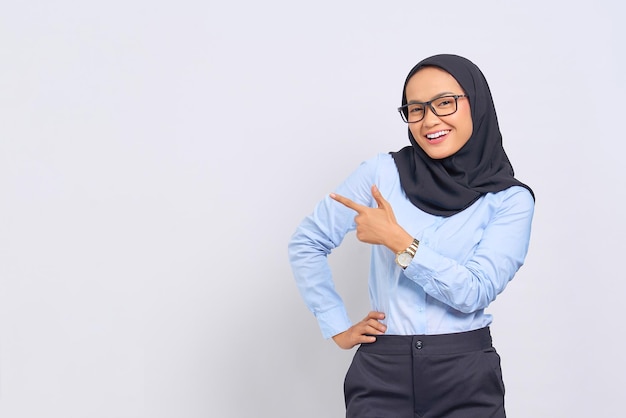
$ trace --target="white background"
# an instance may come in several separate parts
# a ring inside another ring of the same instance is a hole
[[[626,374],[622,339],[626,288],[624,273],[624,123],[625,67],[623,13],[618,1],[431,1],[282,1],[246,2],[117,0],[105,1],[6,1],[0,5],[0,418],[52,418],[341,417],[343,413],[343,377],[353,354],[324,339],[297,292],[285,250],[295,226],[364,159],[408,145],[406,130],[396,111],[406,73],[423,57],[443,52],[467,56],[483,70],[491,86],[507,151],[519,178],[533,187],[538,198],[528,262],[489,310],[496,316],[491,330],[503,361],[509,417],[615,417],[622,408]],[[368,247],[350,236],[331,258],[337,282],[355,321],[366,315]]]

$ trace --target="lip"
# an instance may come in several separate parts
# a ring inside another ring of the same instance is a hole
[[[428,143],[433,145],[438,144],[442,142],[448,137],[451,132],[451,130],[445,129],[443,129],[443,131],[449,131],[447,133],[438,137],[434,139],[428,139],[427,135],[436,133],[442,131],[442,129],[438,129],[440,130],[430,132],[424,135],[424,137],[427,141]]]

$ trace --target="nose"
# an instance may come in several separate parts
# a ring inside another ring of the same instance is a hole
[[[429,127],[437,125],[440,121],[439,117],[434,113],[430,107],[431,106],[426,106],[425,113],[423,121],[423,124],[425,127]]]

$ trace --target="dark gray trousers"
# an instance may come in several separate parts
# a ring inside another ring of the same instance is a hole
[[[377,342],[370,344],[361,344],[346,375],[344,388],[347,418],[504,418],[504,388],[499,356],[493,347],[489,327],[462,333],[435,335],[389,336],[377,336]]]

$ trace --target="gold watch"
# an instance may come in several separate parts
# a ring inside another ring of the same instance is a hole
[[[395,256],[395,261],[401,268],[405,269],[411,262],[415,255],[419,245],[419,241],[416,239],[414,239],[410,246],[402,252],[397,253],[396,258]]]

